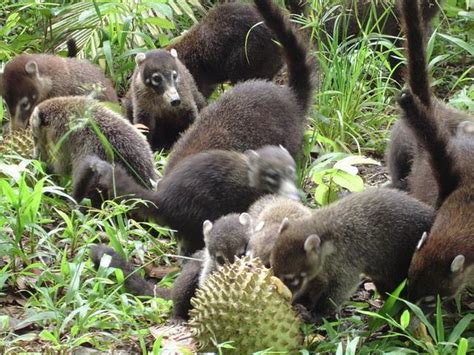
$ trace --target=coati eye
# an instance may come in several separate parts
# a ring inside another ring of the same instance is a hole
[[[152,84],[156,86],[160,84],[161,83],[163,79],[161,75],[157,73],[154,73],[151,80]]]
[[[178,76],[178,73],[175,71],[173,71],[172,74],[173,79],[176,80],[177,80]]]
[[[265,177],[265,179],[269,184],[274,186],[278,185],[279,175],[277,172],[273,171],[268,171]]]
[[[225,264],[225,258],[223,256],[219,255],[220,256],[216,256],[216,260],[219,265],[221,265]]]

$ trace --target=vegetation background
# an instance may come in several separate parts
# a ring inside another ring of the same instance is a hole
[[[170,286],[174,277],[175,249],[171,231],[161,227],[128,219],[125,214],[130,207],[109,201],[96,213],[76,210],[70,197],[68,179],[58,181],[45,174],[40,163],[10,152],[0,154],[0,351],[73,350],[85,346],[101,350],[114,349],[158,353],[163,341],[157,330],[169,318],[171,302],[158,299],[138,298],[122,292],[122,273],[99,269],[97,273],[88,259],[87,246],[100,240],[141,264],[152,277],[167,274],[159,283]],[[340,0],[310,0],[307,16],[293,16],[293,20],[310,34],[319,67],[319,82],[305,139],[305,159],[299,163],[299,179],[310,206],[324,205],[338,198],[340,192],[362,190],[366,184],[381,184],[388,179],[382,163],[389,130],[397,115],[394,99],[399,90],[390,78],[390,71],[386,56],[387,52],[403,53],[382,36],[372,33],[373,22],[368,24],[360,37],[336,41],[322,30],[325,19],[336,16]],[[80,50],[78,56],[99,64],[113,80],[119,95],[123,95],[134,66],[134,55],[138,52],[166,45],[199,20],[216,0],[187,0],[35,1],[25,0],[0,2],[0,61],[5,62],[21,53],[50,52],[65,55],[67,39],[74,38]],[[320,327],[306,327],[307,343],[302,352],[316,351],[343,354],[382,352],[466,353],[474,350],[473,305],[462,307],[460,301],[449,313],[438,305],[433,318],[427,319],[417,307],[411,304],[401,315],[395,316],[396,303],[392,299],[382,308],[373,291],[367,290],[368,297],[350,302],[336,320],[326,322]],[[435,92],[454,106],[474,113],[473,48],[474,13],[467,0],[446,0],[428,44],[429,63]],[[156,153],[156,165],[160,172],[166,161],[166,153]],[[424,325],[414,329],[408,325],[415,314]],[[0,123],[7,123],[6,110],[0,100]],[[150,237],[149,229],[157,229],[159,237]]]

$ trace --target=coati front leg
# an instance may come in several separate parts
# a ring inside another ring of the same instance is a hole
[[[72,196],[78,204],[85,198],[89,198],[91,201],[91,206],[95,207],[99,207],[104,199],[104,196],[108,196],[108,193],[102,194],[101,190],[97,188],[99,179],[93,166],[96,165],[109,164],[95,155],[87,155],[72,168]]]

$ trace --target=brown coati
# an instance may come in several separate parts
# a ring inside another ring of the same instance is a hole
[[[291,221],[285,220],[280,228],[280,233],[271,254],[271,263],[275,276],[279,277],[293,292],[293,301],[305,305],[315,317],[328,315],[339,305],[350,297],[359,283],[361,274],[370,277],[382,296],[394,290],[406,277],[412,256],[423,233],[430,229],[434,216],[433,209],[400,191],[386,188],[374,188],[358,193],[354,193],[326,207],[314,211],[311,216],[301,218]]]
[[[31,113],[36,105],[49,98],[61,96],[80,95],[87,95],[94,92],[99,100],[104,101],[119,102],[110,80],[106,78],[99,67],[86,61],[73,58],[67,58],[45,54],[23,54],[14,58],[5,65],[4,72],[0,74],[0,95],[4,97],[10,114],[10,124],[12,129],[26,128]]]
[[[47,99],[35,107],[31,116],[31,125],[34,144],[34,157],[46,162],[50,171],[56,174],[73,176],[73,195],[79,202],[87,194],[87,189],[83,185],[86,180],[82,175],[84,170],[84,164],[89,164],[89,160],[100,159],[111,160],[123,167],[137,183],[146,188],[151,188],[156,177],[151,149],[142,134],[125,119],[105,107],[98,101],[82,96],[71,96]]]
[[[412,165],[417,150],[416,139],[412,132],[403,119],[404,114],[403,110],[400,114],[401,118],[394,125],[391,130],[389,143],[387,148],[386,157],[388,167],[391,179],[391,185],[396,188],[410,191],[413,187],[409,188],[407,178],[412,169]],[[436,113],[434,117],[441,128],[454,138],[458,135],[464,133],[464,127],[469,129],[470,125],[474,124],[474,116],[468,114],[448,106],[437,98],[432,97],[432,108]],[[424,202],[432,203],[433,199],[429,198]],[[429,189],[433,186],[425,186]]]
[[[154,50],[144,53],[138,53],[135,58],[136,62],[136,67],[131,80],[130,88],[123,102],[129,120],[136,124],[142,124],[148,127],[148,138],[153,150],[169,149],[179,137],[196,119],[200,110],[207,104],[198,90],[192,76],[186,68],[177,57],[176,49],[170,52],[163,50]]]
[[[393,0],[379,0],[375,1],[365,0],[345,0],[340,10],[335,13],[332,17],[323,24],[325,31],[331,36],[338,35],[340,41],[346,37],[360,35],[370,25],[369,29],[373,28],[373,31],[387,36],[390,41],[393,41],[394,47],[401,47],[402,43],[400,36],[401,32],[400,19],[400,14]],[[422,0],[422,11],[423,21],[427,29],[432,19],[437,15],[440,10],[440,4],[441,0]],[[394,54],[390,54],[388,58],[390,65],[393,70],[392,78],[399,83],[403,83],[403,65],[398,55]]]
[[[173,48],[177,50],[179,57],[193,76],[200,91],[206,98],[210,96],[218,84],[229,81],[233,84],[255,78],[271,80],[283,65],[280,48],[272,41],[273,35],[267,25],[261,24],[262,18],[253,5],[238,3],[228,3],[216,6],[197,24],[192,27],[174,43],[167,46],[168,51]]]
[[[97,270],[104,253],[113,257],[109,266],[121,269],[125,275],[124,285],[127,291],[133,294],[164,298],[173,300],[173,320],[188,320],[188,313],[191,308],[190,301],[198,287],[202,286],[210,274],[215,271],[226,262],[233,262],[235,256],[242,257],[245,253],[251,229],[250,217],[247,213],[240,214],[230,214],[220,218],[213,223],[207,220],[203,224],[203,232],[205,240],[205,248],[193,254],[191,258],[184,265],[171,290],[157,287],[152,283],[144,279],[135,271],[133,267],[112,249],[101,245],[95,245],[91,247],[91,257]]]
[[[311,210],[303,205],[299,202],[279,195],[266,195],[255,202],[250,208],[248,212],[252,220],[253,226],[253,230],[248,244],[247,255],[260,258],[262,262],[265,266],[270,267],[270,255],[276,240],[279,234],[279,229],[283,221],[286,217],[290,221],[302,217],[311,215]]]
[[[160,181],[156,192],[145,189],[139,185],[118,166],[114,168],[109,164],[99,159],[88,167],[96,177],[99,189],[109,193],[110,197],[123,196],[142,199],[153,203],[139,206],[132,212],[136,219],[142,220],[149,218],[160,224],[166,224],[178,231],[176,235],[181,255],[190,255],[204,246],[204,242],[201,227],[204,220],[214,221],[223,215],[247,211],[251,204],[264,194],[275,193],[295,199],[299,198],[295,184],[295,162],[284,148],[273,146],[266,146],[257,150],[244,153],[229,151],[208,151],[190,156],[181,162],[172,172],[165,175]]]
[[[420,198],[427,190],[417,191],[416,186],[427,185],[437,190],[435,204],[437,208],[435,221],[432,227],[422,240],[413,257],[408,276],[408,291],[411,299],[433,302],[438,294],[443,298],[452,298],[467,285],[474,285],[474,137],[470,134],[459,134],[453,137],[439,124],[438,109],[433,104],[435,100],[430,89],[430,84],[427,72],[424,51],[424,35],[420,20],[420,12],[417,1],[403,0],[401,6],[403,17],[404,30],[407,38],[408,78],[409,90],[404,92],[398,101],[404,113],[403,118],[414,134],[420,147],[416,153],[413,169],[409,176],[409,182],[413,189],[412,194]],[[418,169],[421,165],[428,167],[421,175]]]
[[[255,0],[256,5],[265,21],[266,25],[272,30],[283,47],[287,61],[289,81],[289,86],[281,86],[265,80],[252,80],[240,83],[222,95],[213,103],[202,110],[198,121],[188,129],[178,141],[173,148],[168,161],[165,174],[174,169],[181,160],[190,155],[212,149],[234,150],[242,152],[248,149],[256,149],[265,145],[283,145],[294,158],[301,152],[303,133],[306,121],[305,116],[311,104],[313,85],[313,68],[305,46],[298,37],[295,31],[278,7],[269,0]]]

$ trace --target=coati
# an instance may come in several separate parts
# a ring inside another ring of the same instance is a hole
[[[135,56],[136,66],[131,82],[130,88],[123,102],[129,120],[136,124],[143,124],[149,128],[148,138],[153,150],[169,149],[179,137],[181,133],[191,125],[197,117],[198,113],[206,104],[205,100],[196,87],[193,77],[177,57],[177,51],[173,49],[169,52],[164,50],[154,50],[144,53],[139,53]]]
[[[200,92],[207,98],[211,95],[217,85],[224,82],[229,81],[233,84],[255,78],[271,80],[282,66],[283,62],[279,48],[272,40],[273,34],[266,24],[261,24],[262,18],[253,5],[238,3],[228,3],[216,6],[197,24],[192,27],[174,43],[166,47],[169,50],[176,49],[181,60],[193,76]]]
[[[311,210],[303,205],[299,202],[279,195],[266,195],[255,202],[249,209],[248,213],[252,219],[253,229],[248,245],[247,251],[247,255],[260,258],[262,262],[265,266],[270,267],[270,256],[272,249],[279,234],[279,228],[285,218],[291,220],[311,215]]]
[[[401,47],[402,43],[400,37],[401,31],[399,18],[400,14],[393,0],[379,0],[375,1],[365,0],[345,0],[338,11],[329,19],[323,23],[323,27],[330,36],[339,35],[339,42],[343,37],[358,36],[370,25],[373,31],[387,36],[390,41],[393,41],[395,47]],[[422,0],[422,9],[423,23],[428,27],[430,22],[439,13],[441,0]],[[392,78],[399,83],[403,83],[403,66],[398,55],[394,54],[390,54],[388,60],[393,71]]]
[[[288,68],[289,86],[281,86],[265,80],[250,80],[239,84],[222,95],[214,102],[201,111],[199,119],[185,132],[172,149],[166,168],[165,175],[174,169],[181,160],[190,155],[207,150],[214,149],[233,150],[242,152],[248,149],[256,149],[265,145],[283,145],[295,158],[302,149],[302,140],[305,123],[305,116],[311,104],[313,84],[313,67],[306,50],[306,46],[301,42],[293,28],[277,6],[270,0],[255,0],[256,5],[266,24],[273,32],[283,47],[285,54]]]
[[[35,106],[46,99],[59,96],[86,95],[96,91],[97,99],[104,101],[119,102],[110,80],[106,78],[100,68],[86,61],[73,58],[65,58],[53,55],[43,54],[22,54],[9,61],[4,68],[4,72],[0,74],[0,95],[4,97],[10,114],[10,120],[11,130],[26,128],[30,116]]]
[[[421,235],[430,229],[434,216],[433,209],[400,191],[387,188],[374,188],[358,193],[353,193],[326,207],[316,210],[308,217],[304,217],[291,221],[285,219],[280,228],[280,233],[273,248],[270,261],[275,275],[281,279],[293,292],[293,301],[305,305],[315,317],[328,315],[339,305],[351,296],[359,283],[361,274],[370,277],[376,286],[379,293],[383,296],[392,291],[406,278],[411,259]]]
[[[404,114],[403,110],[400,114],[400,119],[396,121],[391,130],[389,142],[387,149],[386,156],[387,163],[390,174],[392,187],[398,188],[406,191],[410,191],[407,178],[412,168],[412,164],[417,151],[416,138],[403,119]],[[454,137],[463,132],[463,127],[468,127],[474,123],[474,116],[468,114],[450,107],[437,98],[432,97],[432,109],[437,113],[433,116],[437,121],[441,129],[445,130],[446,133]],[[432,197],[424,202],[432,203]]]
[[[204,152],[190,156],[182,161],[171,173],[165,174],[158,184],[157,191],[150,191],[137,184],[120,166],[113,167],[109,164],[102,161],[90,164],[90,168],[98,178],[97,187],[114,198],[113,187],[117,196],[125,196],[144,199],[153,203],[138,206],[133,212],[137,219],[151,219],[162,225],[166,224],[178,231],[176,235],[181,255],[189,255],[205,246],[200,226],[206,219],[213,221],[226,214],[247,211],[251,204],[264,194],[275,193],[295,199],[299,198],[295,184],[295,162],[284,148],[273,146],[266,146],[254,151],[250,150],[245,153],[214,150]]]
[[[191,305],[190,301],[198,287],[202,286],[211,273],[227,262],[233,262],[235,256],[241,257],[245,253],[251,229],[250,217],[247,213],[237,214],[233,213],[220,218],[213,223],[207,220],[203,223],[203,232],[205,240],[205,248],[194,253],[191,258],[184,265],[171,290],[157,287],[137,274],[132,266],[117,254],[113,249],[100,245],[91,246],[91,257],[97,270],[103,254],[109,254],[112,258],[110,266],[122,270],[125,277],[124,285],[127,291],[133,294],[164,298],[173,300],[173,320],[187,320]]]
[[[409,181],[417,181],[412,192],[416,197],[421,193],[415,189],[423,183],[432,187],[437,186],[436,203],[437,211],[433,226],[421,241],[414,255],[408,274],[408,287],[409,297],[415,301],[433,302],[437,293],[443,298],[452,298],[467,285],[474,285],[474,279],[474,137],[470,134],[460,134],[453,137],[439,124],[438,109],[433,103],[436,99],[432,96],[426,65],[423,27],[420,24],[420,14],[418,1],[402,0],[401,6],[406,43],[408,63],[408,76],[409,90],[405,91],[399,99],[399,105],[404,112],[403,119],[414,134],[420,147],[417,152],[413,163],[414,167],[409,176]],[[421,166],[429,167],[421,174],[416,168]]]
[[[124,118],[103,106],[99,101],[82,96],[71,96],[47,99],[35,107],[31,116],[31,123],[34,146],[33,155],[48,164],[48,169],[53,173],[73,176],[73,195],[79,203],[88,191],[83,184],[88,181],[82,175],[84,171],[84,164],[88,164],[96,159],[112,160],[121,165],[133,178],[135,182],[146,188],[152,188],[152,181],[156,180],[152,152],[143,135]]]

